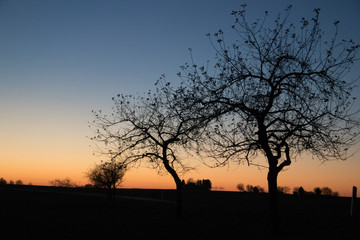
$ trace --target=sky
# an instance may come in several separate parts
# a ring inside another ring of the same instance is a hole
[[[269,11],[270,17],[282,12],[289,4],[293,5],[291,20],[297,23],[302,16],[311,17],[313,8],[321,8],[320,22],[326,34],[333,32],[332,23],[340,19],[339,36],[360,43],[360,1],[312,0],[295,1],[285,0],[268,1],[210,0],[155,1],[138,0],[108,1],[92,0],[0,0],[0,176],[9,181],[21,179],[25,184],[46,185],[53,179],[69,177],[80,186],[87,183],[84,173],[103,158],[93,154],[89,137],[94,136],[88,125],[93,119],[92,110],[110,110],[112,106],[111,98],[119,93],[132,94],[147,92],[164,73],[169,81],[180,81],[176,74],[184,63],[190,60],[188,48],[192,48],[193,57],[199,64],[214,59],[215,53],[205,34],[222,29],[231,38],[232,10],[239,10],[241,4],[247,3],[248,15],[251,19],[261,18],[265,10]],[[302,187],[310,192],[316,187],[327,186],[345,196],[350,196],[353,185],[360,188],[360,154],[358,152],[346,161],[321,162],[307,155],[297,159],[285,171],[280,173],[278,180],[279,186]],[[267,169],[231,164],[223,168],[211,169],[193,160],[196,170],[187,173],[181,178],[210,179],[214,187],[234,192],[238,183],[257,185],[267,188],[266,176]],[[167,175],[159,176],[155,170],[140,166],[127,172],[122,188],[176,188],[173,180]],[[360,65],[357,61],[348,77],[360,76]],[[354,94],[360,99],[359,90]],[[360,106],[358,99],[355,106]],[[358,144],[354,150],[360,149]]]

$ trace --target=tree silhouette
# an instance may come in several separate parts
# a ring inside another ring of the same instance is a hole
[[[104,143],[104,147],[101,152],[109,155],[113,159],[121,156],[127,164],[140,164],[144,162],[154,168],[161,172],[165,170],[171,175],[176,185],[177,197],[177,216],[181,218],[182,208],[182,182],[178,174],[187,171],[191,169],[184,161],[183,155],[192,148],[192,144],[200,134],[199,130],[205,122],[201,118],[200,114],[201,110],[197,110],[198,106],[192,102],[182,87],[175,88],[173,89],[163,76],[156,84],[156,88],[155,92],[149,91],[145,96],[119,95],[113,99],[114,103],[113,112],[109,115],[104,115],[101,111],[93,112],[95,119],[93,124],[97,129],[97,133],[93,140],[99,142]]]
[[[335,28],[334,34],[327,42],[320,27],[319,18],[320,9],[315,9],[312,20],[302,18],[298,26],[289,21],[291,6],[286,9],[284,15],[278,15],[271,27],[268,23],[266,11],[263,18],[250,24],[246,16],[246,5],[243,5],[243,10],[231,12],[235,19],[235,23],[232,27],[238,39],[230,47],[226,43],[222,29],[212,35],[208,35],[217,53],[214,72],[203,66],[199,67],[194,63],[184,65],[179,75],[185,83],[194,93],[194,97],[212,114],[219,113],[207,129],[207,140],[198,148],[202,153],[216,160],[215,166],[226,165],[229,161],[244,162],[250,165],[256,165],[255,159],[259,153],[265,155],[266,163],[261,165],[268,168],[267,177],[272,219],[269,224],[277,222],[278,208],[277,178],[280,171],[291,164],[292,160],[301,153],[308,152],[323,161],[334,159],[346,160],[348,149],[357,141],[359,123],[357,111],[352,111],[352,104],[355,99],[350,95],[355,82],[346,80],[345,76],[354,62],[359,46],[352,41],[338,40],[338,21],[334,22]],[[278,227],[274,225],[274,232]]]
[[[263,193],[265,192],[264,188],[263,188],[260,186],[259,185],[255,186],[249,184],[247,185],[246,186],[246,190],[247,192],[258,193]],[[238,187],[239,191],[242,191],[239,189]]]
[[[18,180],[14,183],[17,185],[24,185],[22,181],[23,180]]]
[[[183,182],[182,184],[183,184],[184,189],[188,190],[203,191],[210,191],[212,187],[212,184],[210,180],[208,179],[197,180],[196,182],[191,178],[189,179],[188,179],[187,183]]]
[[[49,183],[51,186],[60,187],[65,187],[69,188],[71,187],[75,187],[77,186],[76,183],[75,183],[69,178],[66,178],[62,179],[56,179],[49,181]]]
[[[0,178],[0,185],[6,185],[7,183],[7,182],[4,178]]]
[[[279,193],[288,194],[290,191],[290,187],[286,186],[278,186],[278,191]]]
[[[236,185],[238,186],[237,187],[238,191],[243,192],[245,191],[244,184],[240,183]]]
[[[314,192],[316,196],[320,196],[322,192],[322,191],[319,187],[315,187],[317,188],[314,188]]]
[[[87,171],[86,176],[94,186],[107,188],[107,189],[109,200],[113,200],[115,197],[115,190],[118,185],[122,182],[126,171],[126,165],[120,162],[114,161],[116,160],[110,160],[112,161],[104,162],[99,163],[101,164],[97,164],[92,168]]]
[[[298,189],[298,194],[301,196],[305,196],[306,192],[302,186],[301,185]]]
[[[332,188],[327,187],[323,187],[322,189],[321,187],[321,191],[323,195],[327,196],[331,196],[333,193],[331,189]]]
[[[247,185],[246,186],[246,191],[249,192],[253,192],[254,186],[253,186],[249,184]]]

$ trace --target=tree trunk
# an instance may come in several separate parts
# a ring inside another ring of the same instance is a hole
[[[115,200],[116,194],[116,185],[114,182],[112,189],[112,199]]]
[[[167,148],[165,147],[163,147],[163,163],[166,170],[170,173],[174,180],[176,185],[176,192],[177,197],[176,199],[177,203],[177,207],[176,214],[177,212],[177,217],[179,220],[182,216],[182,182],[178,175],[176,171],[171,167],[167,158],[166,152]]]
[[[279,209],[278,198],[277,183],[277,179],[278,173],[276,169],[271,169],[270,167],[267,178],[268,182],[269,199],[270,215],[270,219],[272,231],[275,236],[278,232],[279,218]]]
[[[179,220],[182,216],[182,202],[183,204],[182,197],[182,183],[180,182],[181,183],[176,183],[176,189],[177,193],[176,194],[177,198],[176,196],[177,206],[177,217]]]
[[[108,200],[111,201],[112,201],[112,190],[111,186],[107,186],[106,188],[107,196]]]

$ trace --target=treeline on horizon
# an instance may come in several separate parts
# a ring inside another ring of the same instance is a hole
[[[299,187],[294,187],[293,190],[292,194],[294,195],[305,196],[318,196],[322,195],[327,196],[339,196],[339,193],[326,186],[327,187],[316,187],[311,191],[307,191],[301,186]],[[265,193],[265,191],[263,187],[259,186],[260,185],[255,186],[248,184],[245,188],[244,184],[240,183],[237,186],[237,190],[241,192],[261,193]],[[278,192],[281,194],[291,194],[291,188],[287,186],[278,186]]]
[[[0,178],[0,185],[25,185],[22,180],[19,180],[21,179],[15,181],[11,180],[10,179],[8,183],[4,178]],[[30,182],[28,185],[32,185]]]
[[[298,187],[294,187],[292,193],[291,192],[291,188],[287,186],[279,186],[277,191],[281,194],[291,194],[295,195],[300,196],[331,196],[336,197],[340,196],[338,192],[333,190],[329,187],[316,187],[311,191],[306,191],[302,186]],[[187,181],[183,180],[183,184],[184,190],[193,191],[224,191],[224,187],[213,187],[210,179],[194,180],[193,178],[189,178]],[[78,185],[68,177],[61,179],[56,179],[49,181],[49,185],[54,187],[75,188],[103,188],[92,184]],[[265,189],[258,185],[254,186],[250,184],[244,185],[243,183],[239,183],[236,187],[239,192],[245,192],[258,194],[261,193],[266,193]],[[7,181],[5,178],[0,178],[0,186],[9,185],[27,185],[31,186],[32,185],[31,181],[29,184],[25,184],[20,179],[15,181],[11,180]]]

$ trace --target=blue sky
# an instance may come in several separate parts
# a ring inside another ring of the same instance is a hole
[[[242,1],[95,1],[66,0],[58,1],[31,0],[33,1],[1,1],[0,10],[0,68],[2,92],[15,91],[10,95],[20,98],[30,95],[27,101],[45,98],[47,102],[61,105],[63,101],[78,102],[93,107],[120,92],[147,91],[162,73],[166,73],[170,80],[177,80],[175,75],[180,65],[189,60],[188,47],[193,49],[195,58],[201,62],[213,58],[214,53],[204,34],[221,29],[229,30],[233,20],[229,13],[234,9],[238,9]],[[356,1],[300,1],[266,1],[248,1],[249,16],[260,17],[265,9],[276,15],[290,3],[294,5],[293,13],[294,17],[312,15],[312,9],[318,5],[322,8],[322,20],[327,25],[340,18],[344,23],[340,26],[344,36],[360,39],[359,33],[354,26],[360,22],[358,11],[360,3]]]
[[[6,175],[6,167],[27,166],[31,164],[63,169],[74,161],[80,162],[79,169],[87,167],[94,159],[89,159],[92,151],[88,146],[90,141],[85,137],[90,135],[87,122],[92,120],[91,110],[110,109],[112,105],[111,97],[119,93],[145,93],[164,72],[170,81],[178,81],[176,74],[180,66],[189,60],[188,48],[192,48],[194,57],[199,63],[204,63],[208,59],[213,59],[215,53],[205,35],[223,28],[231,41],[232,10],[240,9],[240,5],[247,2],[248,6],[248,15],[253,19],[261,17],[264,11],[268,10],[272,16],[281,12],[289,4],[293,4],[292,18],[296,21],[303,16],[311,17],[314,7],[321,7],[321,22],[326,33],[333,30],[332,23],[340,18],[340,36],[360,43],[360,1],[351,0],[339,1],[292,1],[288,0],[268,1],[199,0],[165,1],[126,0],[122,1],[78,0],[12,0],[0,0],[0,150],[0,176]],[[14,151],[25,151],[31,149],[39,153],[47,149],[53,153],[34,154],[28,157],[14,157]],[[49,160],[54,155],[60,155],[61,163]],[[73,155],[80,156],[82,154],[87,156],[77,161],[69,156]],[[358,62],[352,76],[360,75]],[[21,179],[22,171],[17,173]]]

